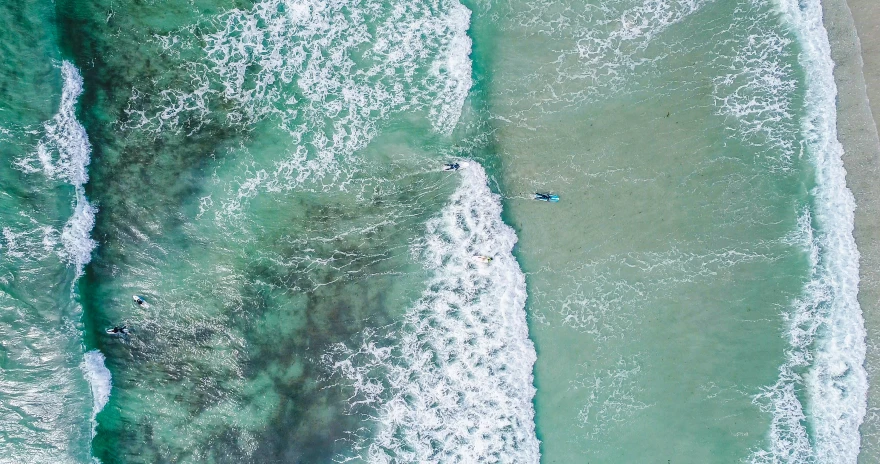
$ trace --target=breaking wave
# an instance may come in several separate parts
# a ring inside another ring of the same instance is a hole
[[[423,261],[433,275],[420,299],[407,313],[401,327],[383,338],[372,332],[365,334],[366,341],[355,351],[341,344],[325,358],[333,373],[353,391],[350,404],[354,411],[368,406],[376,427],[371,436],[359,436],[355,444],[361,458],[373,462],[538,462],[540,456],[534,422],[532,369],[537,356],[528,335],[524,306],[526,298],[525,278],[511,252],[517,238],[513,230],[502,222],[500,198],[489,190],[484,170],[474,163],[462,173],[462,182],[440,215],[428,222],[426,237],[414,249],[414,256]],[[490,263],[479,262],[474,256],[493,257]]]
[[[860,446],[859,428],[866,412],[867,376],[864,366],[866,347],[864,322],[857,298],[859,279],[859,256],[853,235],[855,201],[845,182],[846,172],[842,163],[843,148],[837,139],[836,120],[836,87],[828,37],[822,21],[822,6],[818,0],[779,0],[779,7],[783,17],[798,37],[802,50],[800,60],[806,72],[806,115],[801,124],[809,158],[815,169],[816,184],[812,192],[814,205],[801,215],[799,235],[810,260],[811,278],[789,315],[788,350],[785,363],[780,367],[779,380],[756,397],[755,401],[773,416],[767,449],[756,451],[750,460],[755,463],[795,463],[856,462]]]

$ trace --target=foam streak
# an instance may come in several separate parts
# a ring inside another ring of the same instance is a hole
[[[92,437],[94,438],[97,424],[96,419],[97,415],[103,408],[109,400],[111,389],[111,374],[105,365],[105,356],[98,350],[93,350],[86,353],[81,367],[92,392],[93,402],[93,407],[91,419],[92,423]]]
[[[84,185],[88,182],[87,168],[90,162],[91,147],[85,129],[76,118],[75,105],[83,90],[82,78],[75,66],[65,60],[62,64],[63,87],[59,111],[53,118],[44,125],[45,134],[39,142],[33,156],[17,161],[16,165],[26,172],[42,172],[47,178],[62,181],[74,187],[73,212],[60,233],[62,246],[59,256],[75,268],[77,278],[81,276],[85,265],[90,261],[96,242],[89,237],[94,224],[96,209],[88,201],[85,195]]]

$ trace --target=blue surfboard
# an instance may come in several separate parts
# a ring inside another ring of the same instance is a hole
[[[540,201],[553,202],[557,202],[560,200],[557,194],[551,194],[550,193],[549,198],[543,197],[539,194],[535,193],[535,199]]]

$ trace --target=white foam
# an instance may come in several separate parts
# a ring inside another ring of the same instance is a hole
[[[63,245],[63,255],[76,270],[77,277],[81,276],[85,265],[90,262],[92,252],[97,244],[90,236],[91,231],[94,226],[97,209],[90,204],[87,200],[82,186],[77,186],[74,214],[67,221],[61,233],[61,241]]]
[[[786,170],[790,168],[792,160],[796,155],[798,124],[793,107],[798,83],[792,68],[792,39],[774,29],[769,29],[764,25],[775,24],[770,12],[755,8],[740,12],[736,17],[738,28],[746,28],[746,32],[735,45],[731,62],[724,67],[729,70],[713,79],[714,88],[713,95],[716,102],[717,114],[733,118],[736,122],[736,137],[754,146],[770,148],[769,152],[772,156],[771,168]]]
[[[439,83],[436,93],[444,100],[431,106],[430,113],[436,131],[447,134],[451,133],[458,121],[472,82],[472,64],[470,57],[472,42],[467,33],[470,23],[471,12],[461,4],[456,3],[451,6],[448,18],[444,23],[450,30],[449,35],[451,39],[444,43],[439,59],[435,61],[431,68],[431,77]]]
[[[308,180],[323,180],[322,186],[343,184],[357,167],[356,151],[364,147],[378,132],[381,122],[398,112],[425,112],[435,130],[448,135],[456,125],[471,85],[470,39],[467,34],[471,12],[456,0],[440,0],[433,2],[390,3],[378,0],[261,0],[248,10],[232,9],[211,20],[207,28],[217,31],[200,38],[186,28],[181,36],[157,37],[157,42],[172,51],[203,42],[204,63],[189,63],[193,88],[186,90],[169,89],[162,92],[167,104],[154,116],[130,109],[137,127],[148,126],[157,131],[177,129],[184,115],[203,119],[218,103],[229,109],[227,123],[246,126],[270,118],[289,132],[296,146],[273,166],[260,166],[252,171],[271,174],[258,179],[261,187],[271,191],[301,187]],[[250,178],[238,183],[252,185]]]
[[[707,0],[643,0],[636,5],[625,8],[627,2],[618,2],[600,7],[600,17],[593,18],[597,26],[581,33],[577,45],[578,54],[586,63],[600,67],[607,67],[611,64],[637,65],[637,61],[632,61],[634,52],[646,49],[652,39],[669,27],[681,21],[698,10]]]
[[[28,261],[40,261],[55,254],[58,240],[58,231],[49,226],[41,225],[32,218],[26,217],[33,227],[28,230],[23,227],[3,227],[0,231],[0,249],[3,253],[3,256]]]
[[[88,182],[87,167],[90,161],[89,157],[91,149],[84,127],[75,119],[75,104],[82,91],[82,79],[78,71],[72,63],[64,61],[61,66],[63,81],[63,87],[59,109],[53,118],[45,123],[43,129],[44,134],[37,146],[35,153],[22,159],[16,160],[14,164],[29,172],[42,171],[49,179],[61,179],[72,185],[82,185]]]
[[[96,418],[109,400],[112,386],[111,381],[112,377],[110,372],[105,365],[105,356],[98,350],[93,350],[85,353],[83,362],[81,366],[82,370],[91,390],[93,401],[93,405],[91,417],[92,427],[92,438],[94,438],[97,424]]]
[[[415,258],[422,260],[433,275],[419,301],[408,312],[399,331],[386,337],[388,346],[380,347],[368,332],[366,341],[356,352],[341,346],[325,359],[335,372],[354,390],[351,406],[374,405],[375,433],[358,441],[355,446],[369,462],[538,462],[540,456],[534,421],[532,369],[537,356],[528,335],[524,308],[526,297],[525,278],[511,252],[517,239],[513,230],[502,222],[500,197],[490,192],[484,170],[474,162],[469,169],[461,171],[461,183],[440,215],[427,223],[427,235],[413,250]],[[473,255],[494,256],[490,264],[474,263]]]
[[[94,225],[96,210],[88,201],[85,195],[84,185],[88,182],[87,168],[90,162],[91,147],[85,129],[76,118],[75,111],[76,102],[83,90],[83,81],[76,67],[68,61],[64,61],[61,66],[63,81],[62,95],[58,111],[55,116],[43,125],[44,134],[33,153],[26,157],[17,160],[13,163],[26,173],[42,172],[47,178],[62,181],[74,187],[73,212],[60,233],[60,240],[62,245],[57,254],[75,268],[77,277],[81,276],[85,265],[90,261],[96,242],[90,238],[90,232]],[[56,242],[52,233],[44,233],[43,245]]]
[[[518,2],[517,22],[511,22],[520,29],[545,36],[554,43],[555,56],[541,54],[533,67],[535,72],[523,75],[523,80],[501,92],[510,91],[509,97],[528,108],[551,106],[554,110],[561,106],[581,106],[587,101],[595,101],[630,89],[634,76],[669,56],[671,50],[680,50],[682,43],[676,43],[674,47],[659,47],[656,52],[648,52],[648,48],[658,43],[665,32],[693,15],[713,0],[620,0],[597,2],[584,5],[564,5],[556,0],[536,0],[531,2]],[[528,127],[535,122],[529,114],[507,114],[524,127]]]
[[[807,114],[802,122],[802,132],[810,159],[815,168],[816,186],[813,191],[812,220],[800,220],[801,226],[812,229],[798,234],[809,241],[807,250],[811,259],[812,277],[790,315],[789,349],[777,382],[755,399],[774,417],[770,432],[770,447],[753,453],[752,462],[817,462],[856,463],[860,446],[859,427],[866,413],[867,375],[863,365],[866,351],[864,322],[857,298],[859,278],[858,270],[859,256],[853,235],[855,201],[845,182],[846,172],[842,163],[843,148],[837,139],[836,120],[836,87],[828,37],[822,21],[822,8],[819,0],[777,0],[780,13],[796,35],[801,45],[800,61],[806,72],[806,102]],[[803,388],[808,405],[803,405],[797,395]]]

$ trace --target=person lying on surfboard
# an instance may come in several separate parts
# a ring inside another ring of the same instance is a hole
[[[549,193],[544,193],[536,192],[535,195],[535,199],[540,201],[553,202],[557,202],[560,200],[559,199],[558,195]]]
[[[123,326],[115,326],[111,329],[109,329],[106,331],[108,334],[115,335],[128,335],[129,331],[126,325],[121,325]]]
[[[466,161],[459,161],[455,162],[447,163],[443,165],[443,171],[457,171],[465,168],[469,166],[469,163]]]

